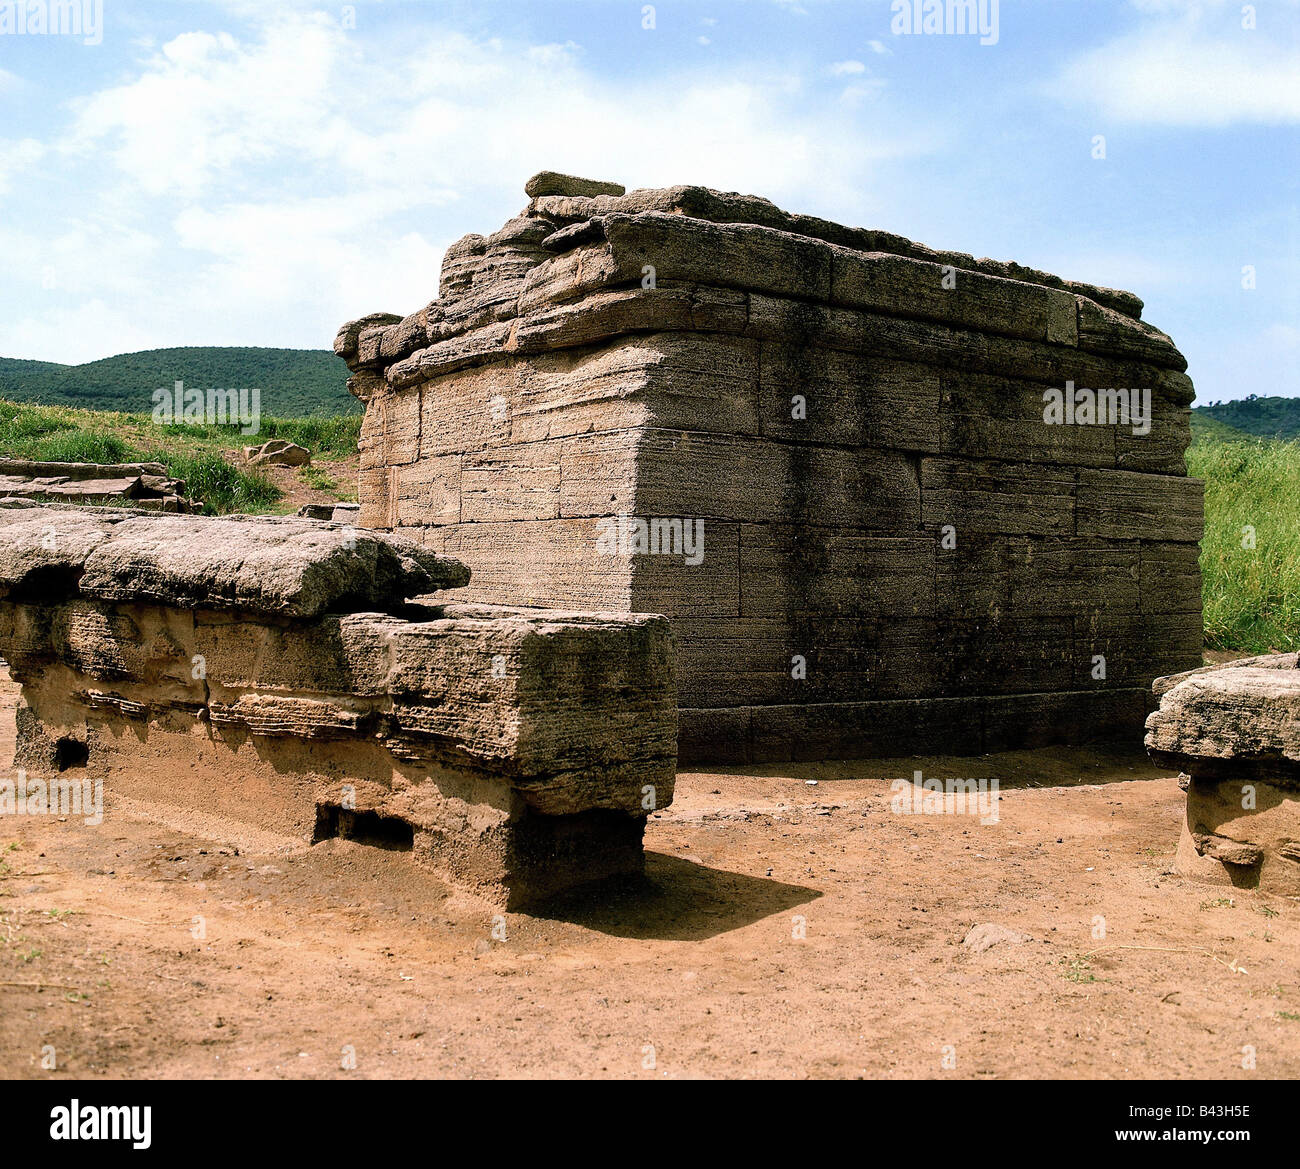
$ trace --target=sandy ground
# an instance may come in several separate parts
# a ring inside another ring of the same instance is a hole
[[[1286,899],[1191,883],[1169,874],[1183,803],[1175,778],[1151,769],[1139,755],[1052,749],[975,759],[905,759],[682,775],[676,802],[650,822],[646,883],[606,887],[494,922],[494,907],[452,893],[401,855],[337,840],[310,848],[225,823],[109,800],[104,824],[17,817],[0,820],[0,1077],[126,1077],[1124,1077],[1297,1078],[1300,1069],[1300,905]],[[889,780],[921,768],[930,777],[999,775],[1004,785],[996,825],[960,815],[897,815],[889,809]],[[998,923],[1033,939],[977,951],[962,939],[976,923]],[[12,746],[12,727],[0,708],[0,762]]]

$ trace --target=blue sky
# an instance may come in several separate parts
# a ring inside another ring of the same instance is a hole
[[[144,348],[195,344],[327,347],[343,320],[376,310],[410,312],[435,295],[442,250],[466,231],[489,232],[524,205],[523,181],[545,167],[647,187],[689,182],[765,195],[784,207],[1135,291],[1188,357],[1200,402],[1258,394],[1300,395],[1300,139],[1300,0],[1000,0],[995,44],[967,35],[896,35],[889,0],[662,0],[648,29],[641,0],[363,0],[350,6],[293,0],[102,0],[102,38],[0,34],[0,355],[77,362]],[[1242,288],[1244,267],[1255,268],[1255,288]]]

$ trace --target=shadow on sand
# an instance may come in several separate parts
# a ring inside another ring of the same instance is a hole
[[[736,929],[823,896],[819,890],[723,870],[653,852],[647,851],[645,877],[611,879],[586,885],[529,908],[531,917],[568,922],[614,936],[637,939],[699,941]]]

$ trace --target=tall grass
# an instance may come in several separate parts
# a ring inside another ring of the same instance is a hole
[[[58,406],[39,406],[0,401],[0,457],[91,463],[160,462],[171,476],[185,480],[188,494],[202,501],[208,514],[259,513],[272,510],[284,494],[259,470],[242,468],[222,457],[222,453],[280,437],[303,445],[320,458],[345,458],[356,453],[360,416],[316,417],[293,419],[262,418],[258,435],[243,436],[238,427],[188,424],[157,426],[148,415],[97,412]]]
[[[264,418],[258,438],[248,441],[258,443],[277,438],[294,442],[318,454],[345,457],[356,454],[362,418],[358,415],[316,416],[290,419]]]
[[[1189,473],[1206,481],[1206,524],[1201,554],[1206,645],[1212,648],[1261,652],[1300,650],[1300,443],[1262,440],[1220,443],[1204,437],[1193,445],[1187,457]]]
[[[190,454],[157,449],[145,453],[143,461],[163,463],[170,476],[186,481],[186,495],[203,501],[206,512],[218,514],[242,513],[255,514],[267,511],[282,497],[282,493],[268,477],[256,471],[246,471],[235,467],[217,454],[201,451]]]
[[[130,448],[119,436],[109,433],[78,430],[67,430],[48,434],[34,444],[34,458],[44,461],[109,464],[129,461]]]
[[[311,417],[289,419],[262,417],[257,434],[245,435],[237,425],[178,423],[165,428],[168,435],[208,445],[237,449],[246,446],[259,445],[272,439],[284,439],[305,447],[316,455],[342,457],[355,453],[359,437],[361,416]]]

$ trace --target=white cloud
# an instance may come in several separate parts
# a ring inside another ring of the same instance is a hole
[[[879,98],[886,87],[886,82],[880,79],[870,79],[865,81],[855,82],[845,86],[839,97],[839,103],[847,108],[854,108],[868,101]]]
[[[175,226],[179,246],[213,259],[205,269],[204,286],[208,294],[231,305],[237,315],[242,305],[252,304],[257,313],[266,304],[308,300],[324,306],[362,300],[372,304],[399,304],[406,312],[431,299],[443,251],[418,232],[384,234],[371,229],[399,207],[394,192],[371,192],[353,196],[299,199],[287,202],[234,204],[215,209],[190,208],[178,215]]]
[[[861,75],[866,72],[866,67],[862,61],[850,59],[833,63],[828,68],[828,72],[833,76]]]
[[[13,184],[14,179],[39,163],[46,153],[46,147],[38,141],[29,138],[17,140],[0,140],[0,194],[7,192]]]
[[[893,53],[882,41],[873,39],[868,42],[868,46],[874,54],[881,55],[890,55]]]
[[[434,29],[413,37],[409,28],[360,38],[319,13],[257,21],[242,39],[227,33],[189,32],[142,53],[132,76],[71,104],[72,128],[50,150],[61,192],[93,181],[99,218],[89,223],[75,200],[24,224],[22,240],[0,228],[0,248],[26,248],[33,281],[52,307],[37,322],[12,311],[0,318],[0,352],[80,361],[151,344],[327,345],[340,322],[375,309],[409,312],[435,295],[442,250],[465,231],[489,232],[525,202],[522,183],[535,170],[556,169],[648,187],[687,182],[761,193],[798,209],[840,217],[869,205],[878,161],[925,153],[935,146],[904,120],[884,118],[864,129],[853,117],[854,96],[812,101],[798,72],[756,71],[745,63],[601,80],[573,43],[528,45]],[[0,179],[40,157],[40,143],[0,149]],[[58,275],[54,293],[39,288],[39,273],[53,265]],[[64,327],[90,305],[94,327]]]
[[[339,52],[337,38],[319,21],[294,19],[269,28],[263,41],[249,48],[228,34],[186,33],[165,44],[135,81],[102,91],[73,105],[76,115],[70,151],[98,155],[105,152],[149,194],[197,195],[234,167],[280,156],[323,153],[310,131],[319,129],[320,110],[338,99],[328,91],[329,77]]]
[[[1154,17],[1137,30],[1072,59],[1048,88],[1061,101],[1092,106],[1109,122],[1192,127],[1219,127],[1244,123],[1276,124],[1300,122],[1300,47],[1294,39],[1270,34],[1266,28],[1242,30],[1236,5],[1166,0],[1140,0],[1139,7]]]
[[[167,332],[178,322],[165,319],[143,320],[130,307],[111,303],[100,297],[74,303],[65,302],[47,307],[31,302],[25,311],[4,322],[0,335],[0,351],[9,356],[61,361],[74,364],[116,354],[174,345],[177,334]]]

